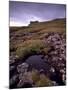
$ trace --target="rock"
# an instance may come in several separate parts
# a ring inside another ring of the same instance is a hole
[[[61,73],[65,74],[65,70],[63,69],[61,69],[60,72]]]
[[[59,85],[54,81],[52,81],[52,85],[55,86]]]
[[[28,82],[33,83],[32,76],[31,72],[25,72],[24,74],[20,73],[22,74],[19,74],[19,80],[22,80],[24,82]]]
[[[52,67],[51,66],[50,72],[54,73],[55,71],[56,70]]]
[[[26,84],[27,83],[31,85],[33,84],[32,76],[31,72],[25,72],[24,74],[20,73],[22,74],[19,74],[19,80],[20,80],[17,86],[18,87],[23,87],[25,83]]]
[[[56,38],[52,38],[53,43],[55,40],[56,42]]]
[[[10,66],[10,71],[11,71],[15,69],[15,66]]]
[[[42,68],[40,71],[40,75],[42,73],[46,73],[45,72]]]
[[[10,80],[10,87],[12,88],[16,87],[17,84],[19,80],[18,77],[18,75],[14,75]]]
[[[24,83],[23,84],[23,80],[20,80],[18,84],[17,85],[18,88],[22,87]]]
[[[17,55],[15,55],[15,58],[18,59],[20,57]]]
[[[17,70],[19,73],[23,73],[26,72],[29,66],[27,63],[23,63],[17,66]]]
[[[22,82],[22,80],[18,83],[17,87],[20,88],[27,88],[32,87],[32,84],[28,82]]]
[[[53,56],[52,59],[52,61],[58,61],[58,57],[57,56]]]
[[[11,65],[15,63],[15,62],[18,58],[18,56],[16,55],[11,55],[10,58],[9,62],[10,64]]]
[[[59,60],[62,61],[62,59],[63,58],[59,57]]]
[[[50,51],[50,55],[57,55],[57,51],[56,50],[51,52]]]
[[[65,85],[66,83],[66,75],[64,74],[62,75],[62,79],[64,83]]]
[[[23,73],[20,73],[19,76],[19,80],[22,80],[23,78]]]
[[[10,59],[9,61],[10,65],[16,62],[15,61],[14,59]]]

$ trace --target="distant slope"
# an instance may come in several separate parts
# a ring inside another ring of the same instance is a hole
[[[10,27],[10,48],[13,48],[14,46],[14,48],[21,44],[22,44],[22,42],[30,40],[43,39],[44,39],[48,32],[49,33],[55,32],[56,34],[56,32],[62,34],[60,33],[65,33],[66,31],[66,19],[65,18],[63,19],[56,19],[51,21],[45,22],[36,22],[38,21],[34,22],[31,22],[28,26],[22,27]]]
[[[46,22],[30,22],[30,24],[28,26],[23,26],[23,27],[10,27],[10,31],[12,32],[12,31],[14,32],[14,30],[16,31],[16,30],[24,30],[25,29],[25,30],[32,29],[33,32],[34,29],[43,29],[43,28],[54,28],[54,27],[60,27],[60,28],[66,27],[66,19],[64,18],[64,19],[56,19],[51,21],[46,21]],[[35,28],[33,29],[33,28]]]

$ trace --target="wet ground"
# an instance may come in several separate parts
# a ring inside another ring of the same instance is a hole
[[[50,69],[50,65],[47,63],[47,59],[43,57],[45,56],[41,55],[32,55],[34,56],[30,56],[28,59],[27,58],[25,62],[29,64],[30,68],[30,69],[34,68],[38,70],[41,70],[42,69],[46,72],[48,72],[46,71]]]

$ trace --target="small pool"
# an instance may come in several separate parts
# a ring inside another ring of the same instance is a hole
[[[47,59],[45,58],[41,58],[44,56],[42,55],[35,55],[28,57],[25,62],[28,63],[31,69],[34,68],[38,70],[41,70],[42,69],[46,72],[50,70],[50,66],[47,62]]]

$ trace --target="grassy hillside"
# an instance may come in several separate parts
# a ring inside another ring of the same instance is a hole
[[[66,29],[66,20],[64,19],[56,19],[56,20],[45,22],[32,22],[26,27],[10,27],[10,49],[11,51],[15,50],[15,51],[19,48],[23,46],[24,43],[28,42],[26,43],[28,43],[27,46],[25,43],[25,46],[24,44],[25,48],[29,45],[28,44],[30,44],[34,43],[36,46],[36,42],[39,41],[41,41],[42,44],[42,41],[40,40],[44,40],[44,39],[48,34],[49,33],[55,32],[56,33],[61,33],[59,34],[67,32],[65,31]]]

